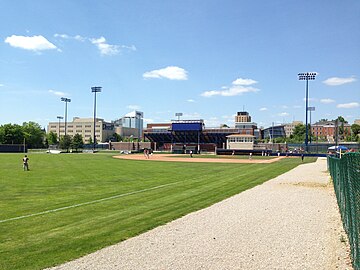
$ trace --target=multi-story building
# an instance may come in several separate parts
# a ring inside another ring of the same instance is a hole
[[[338,126],[336,125],[336,121],[321,121],[323,122],[318,122],[312,125],[311,127],[311,131],[314,136],[327,139],[329,141],[333,141],[339,133],[340,132],[340,128],[342,125],[342,123],[338,122]],[[351,133],[351,127],[349,124],[345,123],[344,125],[343,123],[343,131],[344,135],[350,135]]]
[[[261,132],[262,134],[262,138],[267,139],[267,138],[271,140],[275,138],[284,137],[286,136],[284,125],[275,125],[277,126],[272,126],[262,130]]]
[[[140,139],[142,138],[143,130],[143,112],[138,111],[134,111],[127,114],[123,117],[114,121],[112,121],[117,128],[121,128],[128,131],[128,134],[132,133],[133,137]],[[118,134],[122,136],[120,133]]]
[[[248,112],[242,111],[244,112],[237,112],[237,115],[235,117],[235,123],[238,122],[251,122],[251,117]]]
[[[74,117],[72,122],[67,122],[66,127],[66,131],[67,135],[72,136],[76,134],[80,134],[83,138],[85,143],[89,143],[89,140],[93,142],[94,124],[94,118],[84,118]],[[105,142],[109,140],[112,136],[114,132],[114,124],[107,122],[100,118],[96,118],[95,125],[96,142]],[[61,122],[50,122],[48,125],[48,132],[54,132],[60,136],[65,135],[65,123]]]
[[[292,123],[288,123],[284,125],[284,128],[286,137],[290,137],[292,135],[295,128],[295,126],[300,125],[298,124],[303,124],[303,122],[301,121],[293,121]]]
[[[248,112],[237,112],[237,114],[235,117],[235,128],[238,129],[240,134],[253,135],[255,135],[258,139],[260,134],[261,133],[257,132],[257,124],[253,122],[251,122],[251,117]]]

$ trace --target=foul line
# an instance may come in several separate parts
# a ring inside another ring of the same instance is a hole
[[[93,204],[105,201],[127,196],[135,194],[153,190],[161,188],[179,183],[180,181],[172,183],[171,183],[158,186],[146,189],[141,190],[113,196],[96,200],[77,204],[59,208],[45,211],[37,213],[26,215],[16,217],[2,220],[0,220],[0,223],[4,223],[6,222],[18,220],[36,216],[44,215],[50,213],[61,211],[81,206]]]

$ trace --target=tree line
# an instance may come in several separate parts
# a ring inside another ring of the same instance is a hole
[[[68,135],[58,138],[57,134],[53,132],[46,134],[46,131],[37,123],[29,121],[31,122],[25,122],[21,125],[15,124],[8,124],[0,125],[0,144],[25,144],[28,148],[32,149],[47,148],[51,145],[58,145],[62,149],[72,149],[77,150],[83,147],[84,142],[81,134],[76,134],[72,137]]]
[[[355,123],[351,125],[351,132],[347,131],[349,130],[344,127],[344,125],[349,123],[341,116],[336,119],[331,122],[337,122],[338,128],[336,136],[337,136],[339,141],[354,142],[360,142],[360,125],[356,124]],[[274,141],[276,143],[303,143],[305,139],[306,133],[306,126],[303,124],[299,124],[294,127],[293,134],[289,137],[285,137],[275,138]],[[308,131],[309,141],[313,142],[317,141],[318,142],[327,142],[327,138],[323,137],[316,137],[311,131],[311,127],[309,123],[308,127]],[[325,122],[330,121],[327,119],[322,119],[318,122]]]

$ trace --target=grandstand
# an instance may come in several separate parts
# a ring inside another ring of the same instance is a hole
[[[237,134],[243,134],[246,132],[241,128],[205,128],[204,122],[201,118],[200,120],[174,120],[170,123],[162,124],[149,124],[147,128],[144,132],[144,137],[157,145],[158,150],[187,153],[191,150],[196,153],[200,151],[213,152],[218,148],[226,149],[227,136]],[[255,135],[253,133],[249,135]]]

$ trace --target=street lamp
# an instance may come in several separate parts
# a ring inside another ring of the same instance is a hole
[[[66,137],[67,125],[67,103],[72,101],[70,100],[72,99],[62,97],[61,100],[61,101],[65,102],[65,129],[64,133],[66,134],[64,134]]]
[[[97,92],[101,92],[102,87],[98,87],[98,86],[96,87],[91,87],[91,89],[94,94],[94,119],[93,136],[93,149],[95,152],[96,138],[96,130],[95,132],[96,126],[96,94]]]
[[[58,131],[58,135],[60,141],[60,120],[64,118],[65,117],[59,116],[57,116],[57,119],[59,120]]]
[[[298,74],[299,78],[299,80],[306,80],[306,89],[305,106],[306,104],[305,113],[306,114],[305,121],[306,128],[305,145],[305,151],[308,151],[308,101],[309,97],[308,90],[308,81],[311,80],[315,80],[316,73],[314,72],[309,72],[305,73],[300,73]]]

